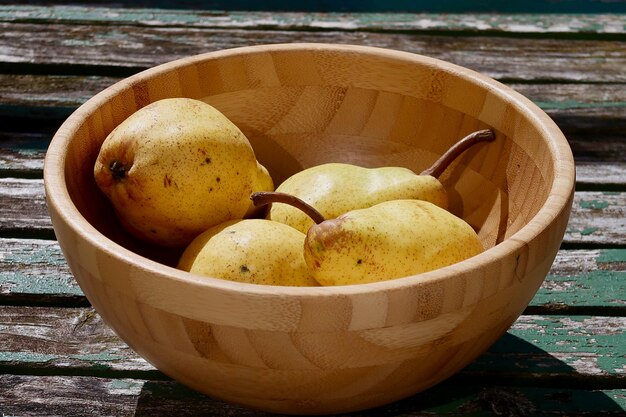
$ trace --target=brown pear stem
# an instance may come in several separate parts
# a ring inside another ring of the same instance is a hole
[[[313,220],[317,225],[325,221],[323,215],[312,206],[301,199],[292,195],[284,193],[263,191],[265,192],[255,192],[251,194],[250,198],[255,206],[257,207],[273,203],[282,203],[290,205],[301,210]]]
[[[433,165],[422,172],[421,175],[429,175],[438,178],[458,156],[471,147],[480,142],[487,142],[495,140],[495,133],[489,129],[485,129],[474,132],[468,135],[459,141],[445,152]]]

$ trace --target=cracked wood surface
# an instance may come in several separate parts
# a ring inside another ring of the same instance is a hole
[[[611,377],[624,381],[626,377],[626,317],[535,315],[522,315],[502,338],[460,374],[468,376],[499,378],[528,378],[529,371],[534,377],[551,378],[574,378],[583,381],[596,377]],[[65,373],[94,374],[102,376],[119,375],[121,371],[145,378],[165,378],[158,371],[134,352],[109,329],[92,308],[69,308],[0,306],[0,369],[6,373],[44,373],[48,370]]]
[[[271,415],[215,400],[192,391],[175,382],[159,380],[98,378],[86,376],[50,376],[0,375],[0,409],[7,414],[24,417],[39,416],[131,417],[206,416],[222,417],[231,416],[267,416]],[[563,388],[494,386],[491,382],[475,385],[464,384],[457,378],[453,378],[424,393],[377,409],[345,415],[350,417],[389,416],[513,416],[536,415],[559,417],[578,415],[609,416],[622,415],[626,400],[622,390],[608,389],[588,390],[572,387]]]
[[[565,240],[548,276],[524,314],[498,342],[460,374],[429,391],[371,412],[350,415],[505,415],[510,416],[623,415],[626,405],[626,249],[626,113],[625,76],[626,52],[626,26],[622,14],[593,15],[346,13],[229,12],[60,6],[56,7],[28,6],[0,5],[0,414],[20,416],[69,416],[264,415],[194,393],[168,378],[138,356],[105,325],[91,307],[69,271],[54,237],[46,210],[42,179],[43,158],[53,132],[72,111],[100,90],[141,69],[191,54],[246,45],[282,42],[336,42],[377,46],[429,55],[468,67],[503,81],[536,103],[555,120],[570,142],[577,165],[577,192]]]
[[[593,245],[606,246],[615,245],[626,246],[626,192],[608,192],[580,191],[575,194],[574,202],[570,219],[564,240],[565,245],[576,246],[588,244]],[[43,184],[42,179],[0,178],[0,234],[13,234],[26,229],[50,236],[53,231],[45,203]]]

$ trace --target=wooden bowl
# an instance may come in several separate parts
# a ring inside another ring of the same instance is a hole
[[[51,217],[58,240],[77,281],[96,310],[126,343],[165,374],[213,397],[269,411],[304,414],[345,412],[373,407],[404,398],[432,386],[463,368],[496,341],[524,310],[548,272],[564,235],[572,202],[575,179],[573,157],[564,136],[548,116],[520,94],[483,75],[449,63],[414,54],[367,47],[312,44],[292,44],[240,48],[199,55],[164,64],[125,79],[96,95],[72,114],[55,135],[45,160],[45,186]],[[94,184],[93,165],[101,144],[111,130],[137,109],[159,99],[182,96],[205,100],[222,111],[248,136],[258,157],[278,183],[300,169],[331,160],[370,166],[404,166],[420,172],[462,136],[487,126],[497,131],[497,140],[470,150],[441,177],[450,194],[451,210],[475,226],[488,251],[460,263],[420,275],[372,284],[313,288],[259,286],[196,276],[173,268],[178,255],[134,241],[121,228],[109,204]]]

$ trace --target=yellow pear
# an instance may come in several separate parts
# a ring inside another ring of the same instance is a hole
[[[248,139],[229,119],[216,109],[202,101],[185,98],[171,98],[157,101],[135,112],[114,129],[103,142],[94,169],[95,182],[109,199],[124,227],[139,238],[164,246],[182,246],[210,227],[228,220],[243,218],[250,208],[249,194],[256,190],[270,190],[273,186],[267,170],[258,163]]]
[[[312,218],[315,223],[307,232],[304,247],[304,258],[317,282],[324,286],[357,284],[388,280],[418,274],[447,266],[481,253],[484,249],[479,238],[471,226],[460,218],[429,202],[420,200],[395,200],[383,202],[368,208],[349,211],[334,219],[325,220],[322,215],[304,201],[282,193],[254,193],[252,198],[258,205],[279,202],[290,204]]]
[[[287,225],[263,219],[232,220],[213,227],[196,237],[185,250],[178,264],[178,268],[195,274],[240,282],[259,284],[287,286],[318,286],[304,260],[303,249],[305,235]]]
[[[446,191],[438,178],[454,159],[478,142],[494,140],[495,136],[491,130],[481,130],[468,135],[452,147],[429,168],[419,175],[404,167],[367,168],[343,163],[328,163],[312,167],[299,172],[290,177],[277,187],[276,191],[292,195],[302,199],[314,207],[327,219],[331,219],[351,210],[370,207],[380,202],[401,199],[416,199],[429,201],[443,208],[447,208],[448,200]],[[289,205],[280,203],[272,205],[267,218],[289,225],[305,233],[313,224],[312,220],[301,211]]]

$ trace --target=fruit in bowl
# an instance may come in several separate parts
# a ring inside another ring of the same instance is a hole
[[[279,189],[292,190],[313,197],[316,208],[295,196],[282,193],[258,193],[259,189],[273,189],[273,181],[265,168],[257,162],[248,139],[229,119],[216,109],[201,101],[185,98],[171,98],[157,101],[136,111],[113,130],[102,143],[94,169],[96,183],[110,201],[123,227],[141,239],[166,247],[188,245],[178,264],[178,268],[200,275],[244,282],[274,285],[340,285],[379,281],[412,275],[455,263],[480,253],[483,249],[478,237],[467,223],[432,204],[413,203],[405,198],[416,198],[447,207],[446,191],[437,179],[455,158],[477,143],[495,139],[490,129],[474,132],[457,143],[420,176],[401,166],[369,169],[347,164],[325,164],[299,172],[282,183]],[[318,207],[323,207],[324,216],[339,217],[312,228],[303,207],[319,216]],[[242,220],[244,216],[273,201],[267,220]],[[300,204],[283,204],[284,197]],[[356,264],[346,259],[359,257]],[[244,197],[251,194],[253,205]]]
[[[291,44],[258,46],[213,52],[164,64],[135,75],[92,97],[62,125],[50,144],[44,169],[46,195],[55,233],[73,274],[95,309],[126,343],[165,374],[215,398],[273,412],[308,414],[349,412],[385,404],[417,393],[458,372],[497,340],[524,310],[548,272],[565,232],[574,190],[574,163],[567,141],[552,120],[532,102],[511,89],[483,75],[443,61],[404,52],[349,45]],[[330,161],[370,167],[394,166],[422,172],[460,138],[481,128],[494,130],[497,140],[466,152],[439,179],[447,194],[449,211],[468,222],[476,232],[486,251],[460,262],[421,274],[374,283],[325,287],[298,287],[251,284],[195,275],[175,268],[182,251],[160,249],[128,235],[94,181],[93,168],[104,139],[131,114],[155,101],[180,95],[208,103],[229,118],[249,140],[256,157],[278,185],[295,173]]]
[[[299,198],[285,193],[255,192],[251,197],[256,206],[275,203],[287,204],[311,217],[315,224],[309,228],[303,245],[305,262],[315,280],[322,285],[347,285],[381,281],[419,274],[456,263],[481,253],[483,248],[478,235],[466,222],[429,201],[402,199],[383,201],[370,207],[348,211],[333,219],[326,220],[320,212]]]
[[[244,134],[221,112],[204,102],[187,98],[173,98],[156,101],[136,111],[114,129],[103,142],[94,169],[96,183],[110,200],[122,224],[128,231],[144,240],[162,245],[175,247],[187,244],[200,233],[225,221],[242,218],[250,209],[249,194],[254,191],[273,189],[273,183],[266,169],[257,162],[253,149]]]

